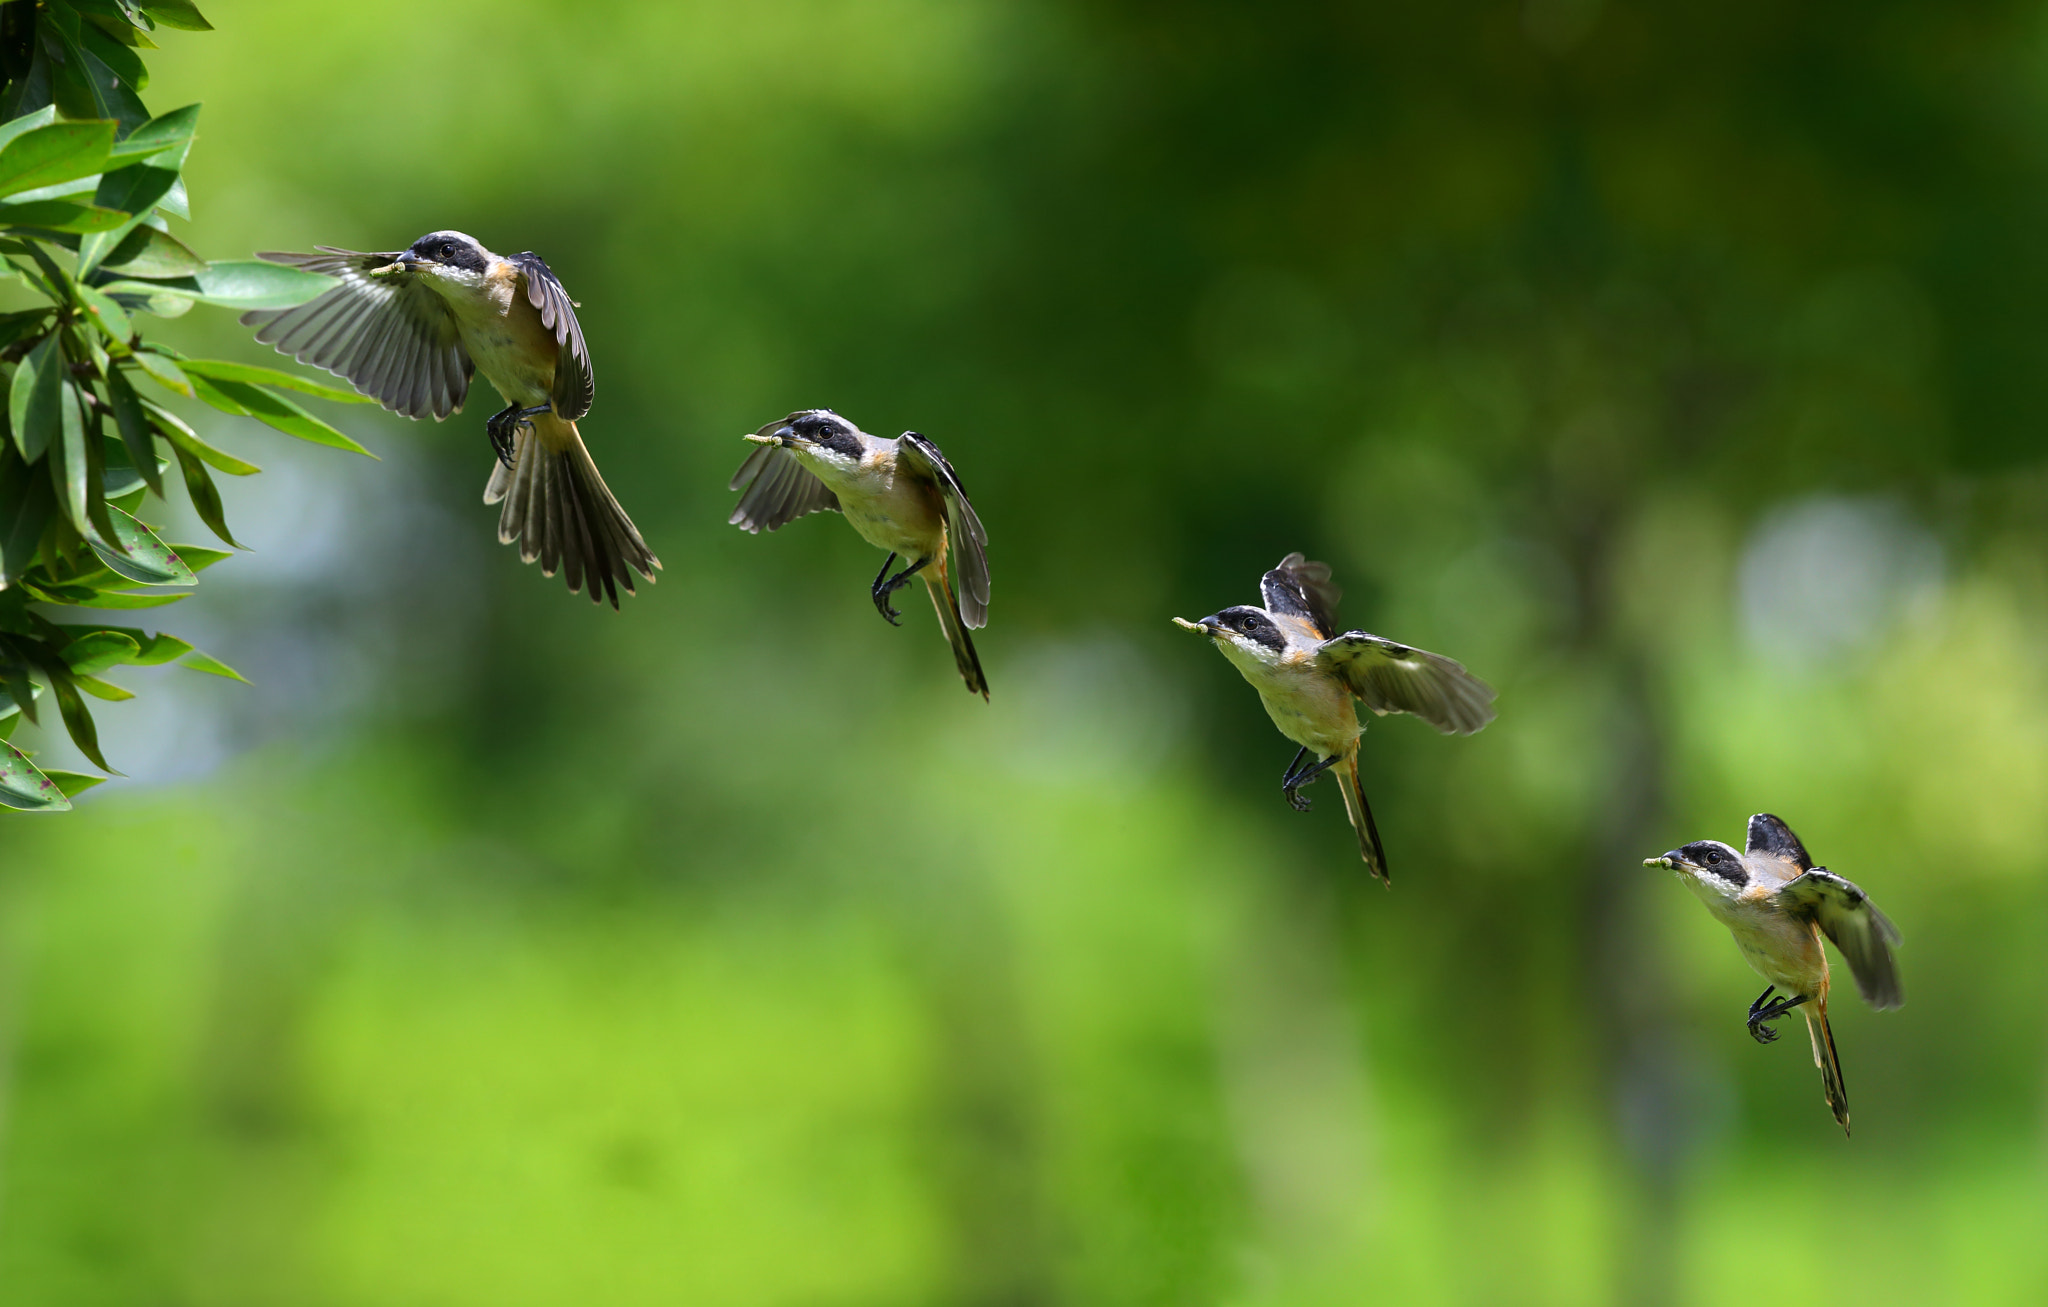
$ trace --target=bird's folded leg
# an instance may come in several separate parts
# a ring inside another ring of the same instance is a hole
[[[871,587],[871,595],[880,614],[892,625],[900,625],[897,619],[902,615],[889,604],[889,595],[908,584],[912,577],[932,561],[932,556],[927,556],[909,565],[893,577],[889,576],[889,570],[899,555],[892,552],[886,560]]]
[[[1290,805],[1298,812],[1308,812],[1311,807],[1311,801],[1299,793],[1300,788],[1312,783],[1326,770],[1338,761],[1339,755],[1334,754],[1315,763],[1303,765],[1310,750],[1304,747],[1298,751],[1283,777],[1283,792]]]
[[[1747,1021],[1748,1031],[1757,1042],[1767,1044],[1778,1039],[1778,1032],[1767,1024],[1788,1014],[1808,1001],[1804,996],[1787,996],[1774,1001],[1767,1001],[1776,988],[1771,985],[1751,1006]]]

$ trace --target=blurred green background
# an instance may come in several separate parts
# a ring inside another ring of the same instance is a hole
[[[150,105],[205,101],[185,237],[209,258],[324,243],[387,250],[440,226],[545,255],[579,299],[600,385],[585,435],[667,568],[622,614],[595,610],[493,543],[483,396],[443,427],[335,409],[383,462],[307,447],[206,411],[207,429],[267,470],[228,491],[229,520],[251,547],[163,621],[250,675],[252,688],[159,668],[122,676],[143,698],[99,714],[117,780],[62,817],[0,819],[0,1297],[23,1304],[944,1307],[1110,1304],[2041,1302],[2048,1293],[2048,458],[2048,9],[2037,3],[1230,4],[1212,0],[757,0],[753,3],[210,0],[216,34],[163,33]],[[1368,884],[1330,785],[1297,817],[1276,790],[1291,750],[1226,663],[1166,621],[1253,599],[1259,572],[1296,547],[1337,567],[1345,622],[1457,656],[1500,689],[1500,720],[1469,740],[1394,718],[1374,725],[1363,761],[1396,887]],[[755,539],[724,525],[743,430],[808,405],[932,436],[958,464],[992,535],[991,705],[963,694],[927,613],[887,629],[866,600],[876,555],[831,517]],[[1729,838],[1770,809],[1900,922],[1908,1006],[1878,1017],[1838,985],[1835,1013],[1857,1137],[1832,1125],[1800,1034],[1760,1049],[1740,1024],[1759,983],[1689,893],[1639,860],[1696,837]],[[202,308],[157,333],[195,352],[273,362],[227,314]]]

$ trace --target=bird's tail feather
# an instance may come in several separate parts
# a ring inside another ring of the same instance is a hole
[[[1347,814],[1358,838],[1361,854],[1370,872],[1389,886],[1391,882],[1380,839],[1358,774],[1356,744],[1338,764],[1342,792]]]
[[[562,571],[570,591],[585,590],[594,603],[608,600],[617,608],[619,588],[634,593],[634,570],[651,582],[661,565],[601,477],[573,422],[544,413],[516,435],[512,468],[496,464],[483,496],[486,503],[503,503],[498,532],[501,543],[519,542],[522,560],[539,561],[546,576]]]
[[[1807,1005],[1804,1009],[1816,1064],[1822,1072],[1825,1100],[1835,1118],[1844,1130],[1846,1137],[1850,1132],[1850,1120],[1845,1084],[1835,1044],[1823,1001]]]
[[[922,574],[942,628],[953,650],[958,671],[970,692],[978,693],[987,701],[989,694],[988,686],[974,646],[960,615],[943,556]]]

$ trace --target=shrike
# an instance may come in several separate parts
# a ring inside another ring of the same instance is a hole
[[[740,466],[729,487],[743,494],[729,521],[749,532],[772,531],[797,518],[822,510],[842,511],[863,540],[889,553],[871,588],[872,601],[885,620],[896,626],[899,615],[888,597],[917,575],[924,581],[967,688],[988,698],[988,686],[967,630],[985,627],[989,592],[986,534],[953,468],[932,441],[913,431],[891,441],[865,433],[829,409],[798,411],[743,438],[759,446]],[[910,561],[892,577],[890,570],[899,556]],[[957,597],[948,559],[957,569]]]
[[[633,592],[635,570],[651,582],[660,564],[604,482],[576,427],[595,396],[592,366],[572,301],[546,263],[532,252],[500,257],[461,232],[438,230],[398,252],[365,253],[320,246],[321,254],[261,253],[262,259],[338,278],[341,285],[294,309],[248,311],[240,321],[257,327],[256,338],[303,362],[341,375],[386,407],[407,417],[444,419],[462,408],[477,368],[507,402],[485,425],[499,460],[484,492],[485,503],[502,503],[499,541],[519,541],[522,560],[539,560],[546,575],[563,570],[569,589],[618,606],[618,588]]]
[[[1779,817],[1763,812],[1750,817],[1744,854],[1718,841],[1696,841],[1644,863],[1671,869],[1731,932],[1748,963],[1770,984],[1750,1006],[1746,1026],[1760,1044],[1774,1041],[1778,1032],[1768,1024],[1796,1009],[1805,1017],[1815,1061],[1822,1073],[1825,1101],[1847,1135],[1851,1123],[1841,1069],[1827,1017],[1829,966],[1820,938],[1824,933],[1844,955],[1864,999],[1879,1010],[1898,1008],[1904,1001],[1892,950],[1899,942],[1899,932],[1858,886],[1812,863],[1801,841]]]
[[[1308,811],[1310,801],[1298,791],[1334,765],[1340,772],[1343,799],[1363,857],[1372,874],[1390,883],[1384,851],[1356,771],[1359,741],[1364,729],[1352,700],[1361,700],[1374,714],[1413,713],[1444,733],[1475,733],[1494,718],[1492,689],[1451,659],[1355,630],[1337,634],[1333,611],[1342,593],[1330,580],[1330,568],[1295,551],[1262,577],[1263,607],[1233,606],[1195,622],[1174,618],[1180,627],[1206,635],[1256,690],[1280,733],[1301,746],[1282,779],[1283,794],[1297,811]]]

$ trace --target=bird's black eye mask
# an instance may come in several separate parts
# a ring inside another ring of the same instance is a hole
[[[798,435],[820,447],[830,449],[843,456],[858,460],[862,452],[860,442],[855,432],[848,424],[834,418],[819,416],[805,416],[790,424]]]
[[[1217,613],[1217,620],[1227,628],[1243,637],[1277,652],[1285,648],[1286,640],[1278,628],[1264,612],[1248,606],[1236,606]]]
[[[1730,850],[1716,843],[1703,841],[1685,846],[1682,851],[1690,862],[1715,878],[1736,885],[1746,885],[1749,879],[1747,869],[1739,857],[1732,854]]]
[[[418,239],[411,248],[411,253],[420,259],[480,274],[487,272],[487,265],[480,249],[472,242],[440,234],[434,234]]]

